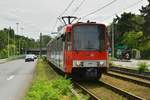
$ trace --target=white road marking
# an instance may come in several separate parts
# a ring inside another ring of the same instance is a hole
[[[10,80],[14,78],[15,76],[16,75],[12,75],[8,77],[7,80]]]

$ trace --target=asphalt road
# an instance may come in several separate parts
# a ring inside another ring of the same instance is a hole
[[[1,64],[0,65],[0,100],[21,100],[30,84],[33,77],[33,74],[35,69],[36,61],[32,62],[25,62],[24,59],[18,59],[20,60],[16,60],[8,62]]]

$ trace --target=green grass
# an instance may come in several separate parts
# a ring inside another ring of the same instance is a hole
[[[138,62],[138,71],[141,72],[149,71],[149,67],[148,69],[149,65],[148,64],[144,62],[140,62],[139,64]]]
[[[59,76],[52,70],[46,62],[41,59],[39,59],[37,63],[34,79],[31,86],[24,99],[25,100],[77,100],[77,98],[76,97],[72,95],[71,90],[68,88],[72,87],[71,81]]]

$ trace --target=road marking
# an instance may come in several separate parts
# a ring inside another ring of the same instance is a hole
[[[8,77],[7,80],[10,80],[14,78],[15,76],[16,75],[12,75]]]

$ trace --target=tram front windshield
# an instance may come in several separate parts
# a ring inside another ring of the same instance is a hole
[[[103,50],[104,40],[104,33],[103,28],[98,25],[76,25],[78,26],[74,26],[73,31],[74,45],[73,49],[74,47],[74,50],[101,50],[99,51]]]

